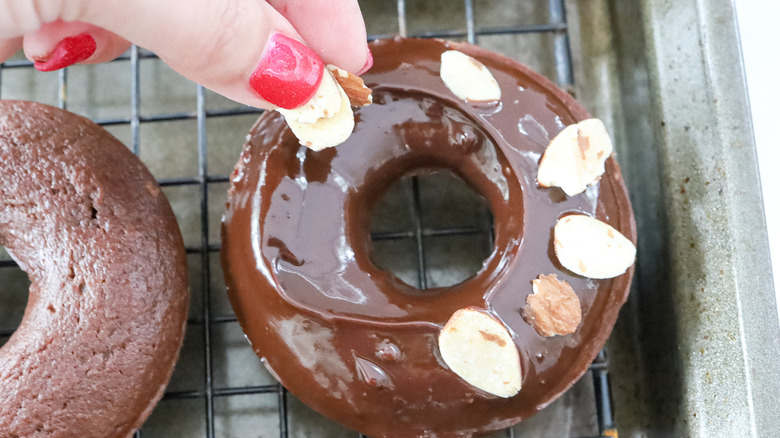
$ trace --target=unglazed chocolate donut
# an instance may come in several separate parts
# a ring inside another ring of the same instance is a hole
[[[581,194],[567,198],[560,189],[538,187],[536,179],[540,158],[550,140],[566,126],[589,117],[573,98],[521,64],[473,45],[398,38],[371,43],[375,66],[362,77],[374,92],[374,104],[355,110],[356,129],[346,143],[316,153],[301,146],[277,113],[267,112],[255,124],[232,177],[228,206],[223,221],[222,257],[229,297],[252,347],[282,384],[309,406],[351,428],[374,437],[447,436],[481,435],[516,423],[548,405],[582,375],[605,342],[628,293],[633,269],[609,280],[590,280],[562,268],[553,252],[553,227],[561,216],[577,212],[601,219],[635,242],[635,222],[618,164],[610,156],[602,179]],[[373,206],[385,190],[404,175],[441,169],[453,171],[487,198],[495,220],[495,247],[476,276],[454,286],[420,292],[370,262],[370,222]],[[475,388],[451,371],[440,355],[437,338],[452,314],[463,308],[481,309],[505,325],[519,352],[523,387],[513,397],[501,398]],[[542,274],[554,274],[571,285],[582,303],[582,322],[572,335],[543,337],[522,317],[533,279]],[[439,76],[440,55],[453,48],[482,61],[499,83],[502,95],[498,103],[469,103],[454,96]]]
[[[30,102],[0,100],[0,241],[31,279],[28,303],[22,323],[0,351],[0,437],[122,437],[131,435],[149,415],[168,383],[182,342],[189,300],[185,253],[175,218],[163,193],[145,166],[119,141],[89,120],[56,108]]]

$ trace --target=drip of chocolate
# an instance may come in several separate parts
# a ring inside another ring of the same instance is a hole
[[[633,270],[611,280],[590,280],[566,271],[556,260],[552,246],[552,230],[559,216],[572,212],[586,213],[608,223],[636,242],[634,217],[617,163],[610,157],[604,177],[584,193],[568,198],[558,188],[541,188],[535,183],[539,160],[549,140],[566,126],[589,116],[571,97],[541,76],[507,58],[467,44],[397,38],[372,43],[375,65],[363,78],[374,91],[374,104],[356,110],[356,129],[346,143],[317,153],[300,146],[279,115],[268,111],[253,128],[235,172],[223,223],[222,258],[229,297],[241,324],[258,355],[289,390],[312,408],[354,429],[375,437],[444,436],[483,434],[515,424],[550,403],[581,376],[604,343],[627,296]],[[495,222],[495,248],[477,275],[455,286],[419,291],[370,262],[370,220],[375,201],[406,173],[442,169],[452,170],[488,200]],[[508,399],[495,397],[469,385],[446,367],[438,352],[437,335],[454,311],[469,306],[486,309],[507,326],[520,353],[523,381],[521,392]],[[574,288],[582,304],[583,320],[575,334],[543,338],[521,316],[533,279],[541,274],[555,274]],[[446,88],[439,75],[440,54],[449,49],[460,50],[486,64],[503,90],[500,102],[474,104],[461,101]]]

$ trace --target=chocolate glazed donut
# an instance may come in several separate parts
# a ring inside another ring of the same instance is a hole
[[[279,115],[269,111],[257,121],[234,172],[223,227],[223,263],[230,300],[253,348],[280,382],[310,407],[354,429],[375,437],[464,436],[484,434],[516,423],[546,406],[579,379],[604,343],[627,296],[633,270],[610,280],[591,280],[562,269],[553,252],[552,231],[558,217],[575,211],[606,222],[635,242],[636,230],[628,197],[617,163],[609,157],[602,180],[578,196],[566,197],[561,190],[537,187],[538,162],[549,141],[566,126],[589,117],[586,111],[567,94],[523,65],[475,46],[440,41],[399,39],[373,42],[374,66],[363,78],[374,91],[374,104],[356,110],[356,130],[346,143],[317,153],[300,146]],[[384,190],[404,175],[439,169],[450,169],[487,198],[495,220],[495,247],[478,274],[458,285],[422,291],[407,285],[371,263],[369,225],[373,206]],[[440,330],[456,310],[469,307],[485,309],[508,328],[521,356],[522,388],[513,398],[498,398],[469,385],[446,366],[436,345]],[[552,273],[571,284],[582,303],[583,319],[575,334],[542,338],[523,318],[522,312],[536,276]],[[439,77],[440,54],[453,48],[480,60],[493,73],[503,93],[500,102],[472,104],[456,98]]]
[[[121,437],[131,435],[149,415],[168,382],[182,342],[189,301],[185,254],[181,237],[168,201],[147,169],[123,144],[89,120],[45,105],[30,102],[0,101],[0,241],[30,278],[29,300],[22,323],[0,351],[0,437]]]

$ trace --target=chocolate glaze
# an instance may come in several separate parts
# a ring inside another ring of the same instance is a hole
[[[546,406],[581,376],[604,343],[627,296],[633,269],[614,280],[590,280],[564,270],[553,255],[551,235],[557,218],[569,212],[587,213],[607,222],[635,242],[636,230],[628,197],[617,163],[610,157],[604,177],[582,194],[568,198],[558,189],[538,188],[535,181],[539,159],[550,139],[567,125],[588,117],[588,113],[567,94],[523,65],[475,46],[438,41],[398,39],[373,42],[374,67],[362,77],[374,92],[374,104],[356,110],[356,129],[346,144],[317,153],[300,146],[278,113],[266,112],[253,128],[234,173],[223,223],[222,257],[229,297],[243,328],[258,355],[289,390],[314,409],[370,436],[471,436],[510,426]],[[487,198],[495,219],[495,248],[477,275],[455,286],[419,291],[371,263],[369,225],[375,200],[404,174],[438,169],[452,170]],[[449,370],[440,357],[436,341],[440,329],[456,310],[470,306],[487,309],[508,327],[520,353],[524,387],[510,399],[497,398],[470,386]],[[534,277],[554,273],[571,284],[581,300],[584,320],[575,334],[544,339],[521,317]],[[440,53],[454,47],[482,61],[501,85],[502,100],[495,104],[472,104],[458,100],[439,78]]]

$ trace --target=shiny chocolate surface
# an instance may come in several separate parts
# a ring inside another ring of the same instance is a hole
[[[568,125],[589,116],[573,98],[536,73],[510,59],[467,44],[397,38],[373,42],[374,67],[362,77],[374,92],[374,104],[355,110],[356,128],[347,143],[317,153],[300,146],[278,113],[266,112],[253,128],[234,172],[223,227],[222,259],[229,297],[241,324],[256,353],[290,391],[314,409],[354,429],[374,437],[465,436],[484,434],[517,423],[550,403],[582,375],[607,338],[628,293],[633,270],[611,280],[591,280],[562,269],[552,250],[552,230],[558,217],[573,212],[588,214],[608,223],[636,242],[633,215],[619,168],[612,157],[607,162],[607,173],[584,193],[568,199],[561,190],[536,187],[537,164],[549,140]],[[420,291],[373,265],[370,259],[370,224],[373,207],[384,191],[405,174],[450,169],[488,199],[495,223],[495,246],[476,276],[454,286]],[[474,388],[450,371],[441,359],[437,345],[438,331],[456,310],[466,307],[485,309],[507,326],[520,352],[523,386],[516,396],[504,400]],[[571,284],[582,302],[583,322],[573,335],[543,338],[521,317],[527,294],[532,293],[531,281],[541,274],[553,274]],[[439,78],[440,53],[454,47],[485,63],[499,83],[503,94],[499,103],[467,103],[455,97]]]

